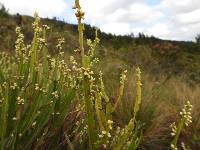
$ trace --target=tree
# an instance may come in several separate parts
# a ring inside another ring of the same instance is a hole
[[[200,44],[200,34],[199,34],[195,37],[196,43]]]
[[[2,3],[0,3],[0,18],[3,17],[8,17],[9,13],[8,15],[8,11]]]

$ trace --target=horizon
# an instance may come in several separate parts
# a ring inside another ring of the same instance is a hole
[[[93,0],[89,0],[84,2],[81,0],[82,7],[86,14],[84,23],[94,26],[98,27],[102,32],[109,33],[117,35],[127,35],[132,33],[137,36],[139,32],[149,36],[153,35],[154,36],[164,40],[189,41],[194,41],[196,36],[196,35],[200,33],[200,16],[198,15],[200,11],[200,1],[196,0],[184,0],[180,1],[166,0],[126,0],[122,1],[118,0],[107,0],[106,3],[102,1]],[[56,17],[60,20],[69,23],[76,24],[76,19],[73,12],[72,7],[75,1],[71,0],[59,0],[55,1],[51,0],[18,0],[17,3],[12,0],[0,0],[0,2],[8,9],[10,14],[14,14],[19,13],[23,15],[27,15],[32,16],[35,11],[37,11],[41,17],[45,18],[49,17],[50,18]]]

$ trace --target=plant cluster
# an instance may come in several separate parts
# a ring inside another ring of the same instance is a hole
[[[31,45],[25,45],[24,41],[24,37],[19,27],[16,28],[17,40],[15,44],[15,56],[10,56],[5,53],[1,53],[0,82],[1,86],[0,87],[1,94],[0,95],[1,100],[0,107],[0,145],[1,149],[23,149],[21,148],[29,149],[32,144],[42,142],[43,138],[62,124],[71,104],[76,92],[79,87],[79,82],[81,81],[82,71],[80,67],[79,69],[74,59],[71,59],[68,65],[64,60],[64,55],[62,49],[63,39],[59,39],[56,47],[59,52],[58,56],[54,58],[49,55],[48,53],[46,41],[46,32],[49,27],[45,26],[40,27],[40,20],[36,13],[35,18],[35,22],[33,23],[34,33],[34,37]]]

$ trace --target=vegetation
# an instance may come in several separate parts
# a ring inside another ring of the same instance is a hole
[[[176,45],[168,41],[161,41],[153,37],[147,37],[141,33],[139,39],[132,36],[118,36],[108,35],[92,28],[86,26],[82,23],[84,15],[78,0],[76,0],[74,8],[76,13],[78,24],[78,33],[74,32],[74,28],[77,26],[67,26],[66,28],[64,23],[56,21],[53,28],[57,30],[67,28],[73,31],[69,31],[63,33],[59,32],[55,34],[49,26],[43,25],[37,14],[35,14],[35,20],[33,24],[34,34],[30,34],[29,26],[22,22],[22,27],[16,27],[16,33],[15,52],[1,52],[0,61],[0,149],[86,149],[112,149],[116,150],[127,149],[131,150],[138,149],[170,149],[174,150],[181,149],[200,149],[200,103],[198,99],[200,98],[197,74],[198,62],[199,55],[194,56],[187,49],[180,52],[180,47],[186,44],[184,42]],[[11,30],[13,26],[11,24],[2,26],[7,28],[2,30],[1,36],[8,32],[12,34]],[[2,44],[1,49],[8,48],[12,49],[12,46]],[[23,20],[27,20],[30,26],[31,18],[23,16]],[[189,47],[199,48],[195,44],[187,43]],[[86,37],[91,37],[91,39],[84,40],[84,32],[86,29]],[[187,73],[196,73],[192,79]],[[57,44],[54,48],[54,39],[58,37]],[[9,16],[9,21],[14,25],[12,16]],[[47,19],[41,21],[49,23],[52,21]],[[69,56],[73,53],[72,49],[76,49],[74,56]],[[179,75],[186,72],[186,76]],[[26,37],[21,33],[24,30]],[[61,36],[65,36],[66,42]],[[15,40],[10,37],[9,41]],[[0,40],[5,40],[2,36]],[[67,47],[69,51],[64,51]],[[190,101],[185,101],[185,99],[190,99]]]
[[[1,19],[3,17],[8,17],[9,16],[8,11],[3,4],[0,3],[0,15]]]
[[[199,45],[200,41],[200,34],[198,34],[195,39],[196,39],[196,43],[198,43]]]

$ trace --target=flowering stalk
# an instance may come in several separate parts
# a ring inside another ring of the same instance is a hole
[[[136,116],[140,109],[142,100],[141,98],[142,94],[142,90],[141,85],[142,87],[141,78],[141,73],[140,68],[138,68],[136,69],[137,85],[137,91],[136,100],[134,106],[134,112],[133,117],[129,122],[127,126],[120,132],[120,135],[117,135],[118,137],[116,141],[114,142],[113,147],[114,150],[119,150],[123,148],[126,143],[127,143],[129,139],[132,139],[128,145],[132,145],[132,149],[136,149],[140,142],[142,137],[141,138],[141,134],[139,138],[136,137],[136,140],[134,136],[135,136],[135,133],[137,137],[136,125],[137,127],[136,120]],[[124,78],[122,81],[123,81],[126,79]],[[135,142],[135,144],[132,143]]]
[[[137,94],[136,92],[137,96],[136,94],[136,100],[134,106],[134,121],[136,117],[136,115],[139,111],[141,106],[142,98],[142,92],[141,85],[142,87],[141,78],[141,71],[139,67],[136,69],[137,84],[137,92],[136,90]]]
[[[84,53],[83,36],[84,26],[82,22],[82,21],[84,18],[85,13],[83,12],[79,3],[79,0],[75,0],[75,6],[72,8],[77,10],[75,14],[78,22],[79,40],[80,49],[82,61],[82,65],[84,73],[83,86],[85,103],[86,107],[87,117],[88,130],[89,142],[89,146],[90,150],[94,150],[95,149],[94,145],[95,141],[95,122],[94,115],[93,110],[94,112],[93,106],[93,102],[91,98],[91,90],[90,92],[91,84],[90,82],[91,78],[89,65],[90,63],[90,58],[86,55]]]
[[[120,78],[120,83],[119,94],[116,101],[114,108],[114,111],[116,109],[122,97],[123,96],[125,83],[127,70],[125,70],[122,74]]]
[[[179,124],[178,123],[178,128],[175,123],[175,121],[170,127],[172,128],[172,132],[171,134],[174,138],[172,142],[171,143],[170,148],[171,146],[171,150],[178,150],[177,145],[177,144],[180,134],[184,127],[187,127],[191,122],[192,124],[192,118],[191,114],[192,108],[193,107],[190,102],[191,101],[187,101],[185,105],[184,106],[184,107],[180,113],[181,117],[182,117]]]
[[[76,9],[76,13],[75,14],[77,18],[78,24],[79,38],[80,50],[82,58],[84,57],[84,49],[83,42],[83,38],[84,24],[82,23],[82,19],[84,19],[84,15],[86,14],[82,11],[79,1],[79,0],[75,0],[75,7],[74,5],[73,9]]]
[[[0,149],[2,149],[3,150],[4,148],[5,137],[7,129],[8,119],[8,111],[9,107],[8,98],[9,93],[7,92],[9,92],[8,89],[8,85],[5,83],[3,86],[1,90],[4,90],[5,91],[3,97],[4,97],[0,111],[1,112],[0,117],[0,123],[1,121],[0,126]]]
[[[38,57],[37,53],[38,55],[39,39],[39,33],[41,32],[41,28],[39,27],[40,21],[40,19],[37,13],[34,14],[35,18],[35,22],[33,24],[34,32],[34,36],[31,49],[30,53],[31,57],[30,72],[30,80],[34,85],[36,81],[35,82],[36,74],[36,69],[38,62]]]
[[[109,99],[109,98],[106,93],[102,77],[103,75],[101,71],[100,73],[99,77],[100,75],[99,81],[100,79],[100,89],[102,90],[100,90],[102,98],[105,100],[106,104],[106,108],[105,113],[106,111],[105,117],[106,115],[107,120],[110,119],[112,120],[112,116],[111,113],[112,113],[114,109]]]

